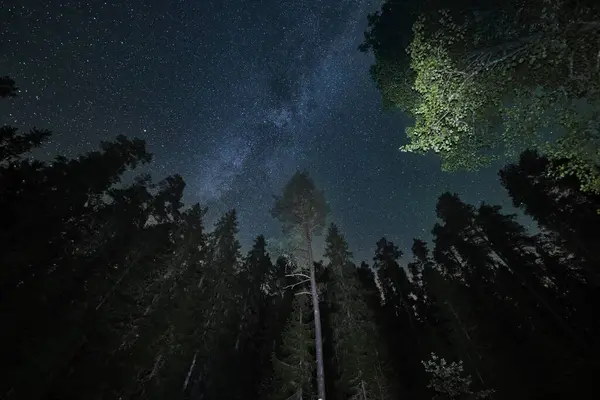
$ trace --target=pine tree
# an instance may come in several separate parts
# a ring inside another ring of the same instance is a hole
[[[0,179],[4,180],[9,178],[14,169],[21,168],[25,165],[19,165],[19,161],[23,162],[23,156],[32,150],[41,146],[41,144],[51,136],[51,132],[47,130],[32,129],[29,133],[22,134],[18,134],[18,129],[10,126],[2,126],[0,129]]]
[[[521,155],[518,163],[505,166],[499,173],[503,185],[507,190],[512,199],[515,206],[522,208],[525,213],[535,219],[541,228],[557,233],[560,237],[561,244],[575,256],[582,258],[588,262],[581,265],[586,278],[591,285],[600,286],[600,282],[598,266],[600,261],[596,248],[600,242],[600,238],[597,228],[600,218],[598,211],[600,207],[600,196],[586,192],[580,191],[580,181],[572,176],[563,176],[552,174],[552,165],[559,166],[563,162],[559,160],[552,163],[546,158],[539,156],[536,152],[526,151]]]
[[[313,254],[312,249],[312,239],[315,234],[320,234],[325,224],[325,220],[329,210],[323,192],[318,191],[307,172],[297,172],[286,185],[282,196],[275,198],[275,204],[272,210],[272,215],[282,222],[284,233],[296,238],[301,246],[306,264],[302,266],[304,270],[308,269],[314,317],[315,333],[315,348],[317,363],[317,383],[319,400],[325,400],[325,385],[322,338],[321,320]]]
[[[382,237],[377,243],[373,267],[376,272],[382,299],[382,332],[393,356],[392,360],[398,381],[401,382],[401,391],[405,391],[405,395],[418,396],[419,391],[423,391],[425,378],[418,367],[421,359],[422,347],[421,337],[422,327],[415,312],[415,302],[411,295],[414,291],[405,269],[399,265],[398,260],[403,254],[394,243]]]
[[[333,330],[334,354],[339,373],[337,388],[338,399],[384,399],[391,398],[390,389],[383,372],[377,333],[373,318],[362,294],[356,268],[350,261],[351,256],[345,238],[339,231],[336,225],[331,224],[326,238],[325,256],[330,260],[327,266],[331,276],[328,292],[332,308],[330,319],[330,324]]]
[[[450,328],[448,316],[444,314],[443,305],[438,304],[440,292],[440,281],[444,279],[437,265],[431,257],[427,243],[419,239],[414,239],[412,247],[413,260],[407,265],[413,284],[413,292],[416,298],[414,304],[416,315],[423,328],[421,340],[427,350],[451,359],[458,358],[455,346],[450,339],[452,333]],[[442,296],[442,300],[446,302],[450,301],[449,296]]]
[[[315,367],[314,358],[310,351],[312,338],[315,334],[307,322],[305,315],[308,311],[308,303],[305,296],[295,296],[292,311],[282,336],[282,341],[279,352],[273,355],[273,376],[268,386],[269,399],[276,400],[300,400],[311,397],[313,393],[312,381]]]
[[[3,225],[0,238],[10,244],[2,255],[2,263],[11,266],[3,270],[1,278],[2,290],[1,299],[15,293],[18,284],[20,292],[35,284],[43,274],[39,269],[49,265],[60,265],[64,259],[75,253],[87,238],[85,234],[94,230],[95,214],[104,206],[102,199],[127,169],[134,168],[140,163],[148,162],[150,157],[142,140],[130,140],[120,136],[113,142],[101,143],[102,150],[90,152],[73,160],[58,158],[50,166],[36,162],[25,162],[2,171],[0,182],[7,189],[0,200]]]
[[[162,316],[166,322],[165,329],[160,337],[165,338],[157,353],[152,354],[156,360],[161,363],[159,370],[155,372],[153,367],[154,376],[149,386],[145,391],[147,398],[161,399],[167,397],[181,397],[189,383],[190,375],[196,365],[198,354],[198,348],[202,345],[201,338],[202,327],[204,323],[200,301],[203,288],[198,285],[201,279],[206,255],[206,239],[202,219],[206,211],[197,204],[182,213],[181,222],[173,236],[177,244],[176,249],[170,262],[168,285],[162,293]]]
[[[463,359],[467,368],[476,378],[476,382],[482,387],[497,387],[500,395],[518,396],[523,394],[522,388],[517,389],[517,375],[510,372],[514,369],[513,358],[515,353],[510,340],[500,331],[507,325],[501,322],[502,317],[509,319],[504,294],[498,286],[495,277],[497,262],[484,242],[475,224],[476,211],[473,206],[463,203],[457,195],[445,193],[439,197],[436,209],[437,215],[441,223],[437,223],[433,230],[435,246],[434,258],[444,275],[432,270],[427,278],[430,293],[444,320],[448,321],[451,334],[450,338],[459,353],[454,360]]]
[[[51,164],[13,158],[0,169],[0,179],[7,190],[0,196],[3,224],[0,235],[8,245],[0,257],[4,266],[0,282],[0,309],[9,328],[3,331],[3,343],[10,344],[1,349],[3,357],[15,366],[7,380],[10,384],[1,388],[15,394],[28,393],[34,397],[45,389],[53,378],[68,365],[70,359],[88,339],[82,333],[82,324],[99,303],[100,289],[108,280],[101,272],[119,273],[113,266],[120,264],[117,260],[95,264],[94,257],[115,232],[101,216],[116,205],[105,202],[110,189],[127,169],[149,160],[142,141],[131,141],[120,136],[115,143],[103,143],[101,152],[91,152],[73,160],[58,158]],[[26,146],[13,147],[27,150],[31,144],[37,144],[43,135],[39,135]],[[31,370],[31,365],[38,365],[37,371]],[[36,385],[29,385],[30,380],[37,381]]]
[[[154,195],[146,191],[147,196],[137,197],[145,202],[137,205],[146,211],[140,215],[138,229],[129,232],[130,236],[126,247],[118,248],[119,253],[102,254],[100,259],[89,258],[90,265],[106,262],[116,263],[116,273],[102,270],[97,277],[89,278],[90,296],[95,295],[94,307],[87,311],[80,330],[85,340],[75,352],[71,360],[54,382],[47,396],[63,396],[67,393],[88,398],[101,397],[109,393],[117,393],[126,397],[137,395],[148,397],[147,389],[156,377],[165,360],[169,328],[168,309],[170,290],[174,284],[174,279],[180,272],[183,254],[193,252],[193,245],[189,241],[184,225],[199,215],[192,213],[198,208],[192,208],[190,213],[181,214],[179,208],[183,189],[176,178],[163,181]],[[173,214],[172,219],[145,226],[144,220],[158,221],[167,211]],[[187,245],[192,247],[182,250],[182,237],[188,239]],[[143,180],[133,185],[138,193]],[[114,193],[126,192],[133,188],[114,190]],[[129,210],[133,211],[133,200],[129,198]],[[174,199],[175,209],[172,202],[166,198]],[[129,217],[139,214],[132,212]],[[97,376],[104,376],[98,381]]]
[[[215,230],[208,235],[206,264],[202,271],[202,275],[198,284],[200,290],[193,306],[202,310],[202,325],[191,327],[195,333],[193,339],[198,345],[194,350],[194,357],[191,361],[189,376],[185,385],[185,398],[193,398],[201,395],[209,399],[227,397],[234,388],[229,380],[227,371],[234,366],[236,339],[239,333],[241,319],[240,300],[242,292],[237,275],[240,269],[241,256],[239,243],[235,236],[237,232],[237,218],[235,210],[231,210],[221,217],[215,225]]]
[[[239,277],[242,290],[241,297],[241,324],[235,347],[237,351],[236,374],[239,378],[234,396],[230,397],[239,399],[258,398],[260,391],[260,382],[264,381],[270,367],[271,355],[274,350],[273,342],[279,332],[273,328],[277,329],[279,325],[274,317],[277,317],[279,302],[275,300],[280,298],[277,288],[278,281],[281,276],[277,272],[266,249],[266,241],[262,235],[257,237],[252,248],[245,257]]]
[[[438,203],[438,216],[444,222],[435,226],[436,244],[436,261],[442,266],[451,265],[446,275],[453,283],[455,296],[450,296],[447,290],[443,297],[455,300],[443,302],[467,340],[461,345],[470,368],[482,369],[477,377],[493,377],[492,385],[504,396],[522,396],[528,393],[573,393],[581,389],[571,377],[580,375],[584,369],[579,361],[584,344],[579,334],[570,327],[565,309],[544,282],[546,272],[538,263],[533,239],[527,235],[524,227],[515,221],[515,215],[505,215],[500,212],[500,207],[483,204],[477,209],[461,202],[457,195],[443,194]],[[511,373],[516,367],[520,372],[518,377]],[[518,388],[519,392],[510,393],[509,388]],[[543,382],[553,375],[553,383]],[[570,365],[573,369],[565,369],[559,365]],[[519,378],[524,378],[521,384],[515,384]],[[443,293],[440,285],[438,280],[438,292]],[[468,326],[477,326],[471,331]],[[470,362],[479,358],[480,362]]]

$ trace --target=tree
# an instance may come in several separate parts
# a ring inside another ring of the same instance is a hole
[[[595,368],[585,353],[591,349],[580,333],[573,329],[569,321],[569,312],[548,283],[548,270],[539,263],[533,238],[527,235],[525,228],[516,221],[516,216],[502,214],[500,207],[482,203],[478,209],[465,204],[455,195],[443,194],[438,201],[437,212],[442,224],[437,224],[434,230],[436,246],[435,255],[439,266],[452,265],[445,275],[452,282],[449,286],[433,274],[428,279],[439,300],[441,292],[446,301],[438,304],[447,307],[447,315],[453,316],[457,328],[463,332],[463,338],[457,336],[457,343],[466,338],[461,347],[466,349],[461,357],[474,369],[484,387],[489,382],[505,395],[520,396],[527,394],[573,393],[583,391],[587,381],[582,377]],[[520,377],[526,377],[518,387],[514,382]],[[511,373],[515,367],[519,370],[518,376]],[[507,390],[519,387],[513,394]]]
[[[4,77],[0,77],[0,98],[13,97],[17,96],[18,88],[15,81],[9,77],[7,76],[2,76]]]
[[[71,160],[59,156],[52,164],[22,159],[22,153],[39,144],[47,134],[34,132],[29,136],[16,136],[14,129],[6,136],[3,145],[5,161],[0,168],[0,182],[5,189],[0,195],[2,226],[0,237],[7,245],[0,258],[5,267],[0,275],[0,310],[9,329],[3,330],[2,357],[15,366],[8,380],[10,386],[1,385],[3,389],[34,398],[45,390],[56,375],[69,365],[70,359],[88,339],[84,334],[86,325],[91,326],[96,314],[95,307],[102,303],[101,299],[111,287],[112,278],[128,268],[127,252],[102,253],[111,246],[117,247],[114,240],[121,232],[113,230],[115,221],[107,218],[121,203],[110,203],[111,189],[125,171],[150,160],[143,141],[118,137],[116,141],[102,143],[102,151],[93,151]],[[37,370],[31,369],[31,362],[39,366]],[[142,214],[144,224],[149,213]],[[147,193],[146,188],[137,192]],[[30,385],[32,379],[37,385]]]
[[[393,356],[391,358],[395,372],[396,378],[401,384],[397,390],[407,396],[419,396],[419,392],[424,387],[423,376],[420,372],[418,366],[420,362],[423,343],[421,341],[422,327],[415,312],[415,301],[411,295],[413,287],[404,268],[400,266],[398,260],[403,254],[394,243],[382,237],[377,243],[375,252],[373,268],[375,272],[381,295],[381,307],[380,328],[383,336]]]
[[[206,236],[202,219],[206,211],[197,204],[182,213],[181,221],[174,231],[172,236],[176,244],[175,250],[170,258],[167,284],[159,294],[161,302],[156,305],[162,312],[155,315],[164,319],[159,322],[160,329],[148,325],[161,333],[157,336],[166,340],[153,355],[160,365],[157,369],[153,363],[150,373],[151,378],[150,383],[143,393],[148,398],[159,399],[170,396],[181,396],[189,384],[190,377],[198,362],[198,350],[202,344],[202,331],[204,326],[202,296],[204,287],[198,286],[203,276],[203,268],[206,261]]]
[[[275,204],[272,210],[272,215],[282,223],[284,233],[298,238],[303,247],[306,263],[303,267],[309,270],[315,329],[315,343],[317,363],[317,376],[318,396],[320,400],[325,400],[325,385],[321,322],[317,286],[312,248],[312,241],[313,235],[320,234],[324,227],[329,208],[326,202],[323,192],[317,190],[313,181],[307,172],[297,172],[286,185],[281,196],[275,197]]]
[[[473,392],[471,388],[471,376],[463,376],[463,368],[462,361],[449,363],[443,358],[438,357],[435,353],[431,353],[431,360],[423,361],[423,365],[426,371],[431,374],[431,379],[428,388],[432,389],[436,394],[435,398],[446,398],[450,400],[459,399],[483,399],[490,398],[494,391],[492,390],[484,390],[477,392]]]
[[[259,397],[260,388],[259,383],[263,381],[267,372],[270,368],[272,354],[274,350],[274,343],[283,328],[279,322],[280,314],[284,305],[277,288],[280,280],[286,271],[277,271],[278,267],[284,267],[280,264],[274,266],[267,251],[265,238],[261,235],[257,237],[252,248],[245,257],[239,276],[241,291],[241,322],[238,336],[236,340],[237,359],[235,367],[239,378],[236,385],[236,390],[230,398],[246,399]]]
[[[3,264],[11,267],[3,269],[0,281],[2,288],[0,298],[15,292],[18,282],[22,282],[19,292],[44,275],[37,269],[54,264],[60,265],[60,259],[67,254],[74,254],[94,229],[93,224],[102,222],[94,218],[95,212],[104,207],[103,198],[113,186],[119,182],[123,173],[151,160],[151,156],[146,150],[144,141],[137,139],[131,140],[119,135],[114,142],[101,142],[101,151],[93,151],[72,160],[59,157],[49,165],[35,161],[26,161],[0,169],[0,184],[6,189],[0,194],[1,218],[3,222],[0,239],[11,244],[1,256]]]
[[[229,380],[227,371],[234,367],[237,354],[236,342],[239,336],[241,317],[241,300],[243,293],[238,274],[241,268],[240,244],[236,238],[237,230],[237,215],[234,209],[224,214],[215,224],[214,230],[208,235],[206,265],[201,271],[201,277],[197,285],[200,289],[192,307],[200,309],[201,315],[197,319],[202,320],[202,326],[192,326],[194,334],[190,337],[197,344],[190,366],[184,389],[185,396],[192,398],[200,395],[209,399],[228,397],[236,389]]]
[[[518,163],[506,165],[499,173],[503,185],[512,199],[515,206],[521,208],[528,215],[535,219],[541,228],[558,234],[565,247],[573,254],[586,260],[582,266],[588,282],[597,286],[600,285],[599,271],[597,267],[600,260],[596,250],[600,240],[600,236],[596,228],[600,220],[598,212],[600,208],[600,196],[580,190],[580,182],[576,177],[570,176],[558,177],[551,174],[550,160],[532,151],[527,151],[521,155]]]
[[[0,136],[0,198],[0,238],[5,245],[0,253],[0,314],[6,326],[1,332],[0,356],[12,367],[0,380],[0,397],[9,399],[126,398],[251,398],[273,352],[293,295],[282,293],[289,267],[274,269],[261,235],[245,260],[241,259],[235,210],[226,213],[217,223],[213,232],[205,235],[202,219],[206,211],[197,204],[185,209],[183,202],[185,183],[180,175],[171,175],[155,184],[147,174],[133,177],[129,183],[121,182],[125,173],[152,160],[143,141],[119,136],[113,141],[101,143],[100,148],[70,159],[60,156],[45,162],[33,159],[26,154],[43,143],[51,133],[34,129],[24,134],[11,127],[1,127]],[[0,97],[11,97],[18,91],[12,79],[0,78]],[[247,377],[232,386],[227,373],[237,371]]]
[[[453,321],[453,315],[448,314],[448,307],[452,301],[448,280],[442,275],[439,267],[431,257],[427,243],[419,239],[414,239],[412,247],[413,261],[407,265],[413,284],[413,293],[415,297],[414,306],[417,319],[423,326],[421,338],[428,350],[456,360],[460,351],[460,346],[454,339],[453,335],[461,331],[452,332],[451,326]]]
[[[405,130],[410,141],[402,150],[413,152],[432,152],[439,154],[446,170],[472,169],[491,163],[503,155],[511,157],[528,147],[542,150],[553,159],[563,158],[568,161],[555,168],[556,173],[578,176],[585,191],[600,192],[600,180],[597,133],[600,117],[597,111],[600,100],[599,71],[596,59],[598,44],[595,38],[600,26],[597,21],[600,11],[598,4],[590,1],[536,0],[524,7],[521,1],[469,1],[447,2],[440,0],[421,2],[420,6],[389,0],[382,8],[382,13],[372,15],[363,50],[372,48],[376,56],[375,77],[385,98],[415,118],[415,124]],[[399,20],[406,14],[415,16],[407,47],[406,28],[398,23],[395,36],[390,21]],[[406,49],[408,57],[397,57],[401,49]]]
[[[328,290],[329,300],[332,304],[332,308],[330,324],[333,330],[334,355],[338,367],[339,375],[337,386],[339,398],[344,399],[386,399],[391,397],[390,389],[383,372],[378,336],[372,315],[362,294],[356,268],[350,261],[351,254],[348,250],[347,242],[336,225],[331,224],[327,232],[325,255],[329,260],[327,268],[330,272],[331,278]]]
[[[499,287],[496,273],[499,269],[497,261],[482,235],[476,222],[477,216],[476,210],[473,206],[463,203],[457,195],[444,193],[439,198],[436,208],[436,212],[440,222],[435,225],[433,230],[435,247],[433,255],[443,274],[435,270],[430,271],[426,277],[429,292],[442,320],[446,321],[449,337],[457,351],[452,355],[454,360],[464,359],[469,370],[477,377],[478,385],[484,387],[488,385],[502,389],[501,395],[515,397],[524,396],[524,389],[516,384],[519,374],[514,373],[516,353],[511,335],[502,331],[510,320],[514,327],[514,306],[505,300],[511,296],[503,288]],[[516,325],[517,330],[523,325]]]
[[[104,245],[87,259],[88,266],[97,272],[86,278],[87,292],[81,301],[91,302],[78,324],[66,326],[68,333],[82,335],[71,345],[71,359],[59,370],[44,398],[71,396],[92,398],[105,396],[109,393],[118,393],[123,397],[142,396],[147,398],[163,389],[155,383],[161,378],[170,378],[163,369],[166,362],[170,362],[173,329],[171,316],[174,296],[182,294],[177,289],[188,265],[193,262],[198,253],[197,245],[202,245],[202,213],[198,205],[181,212],[179,206],[183,190],[180,179],[175,176],[166,179],[157,185],[147,185],[146,180],[139,180],[130,187],[111,190],[116,221],[120,223],[112,233],[121,246]],[[172,214],[172,218],[161,220],[161,215]],[[101,269],[106,263],[115,267]],[[169,365],[171,370],[177,370],[176,365]],[[135,228],[127,227],[133,220]],[[148,220],[156,222],[147,225]]]
[[[9,172],[7,167],[11,164],[21,160],[23,155],[31,150],[40,146],[44,140],[48,139],[51,135],[50,131],[44,130],[32,129],[29,133],[23,134],[17,134],[17,128],[7,126],[2,126],[0,129],[0,166],[4,168],[3,175]]]
[[[273,377],[268,385],[269,399],[276,400],[301,400],[313,393],[312,384],[312,379],[314,372],[314,365],[308,344],[314,333],[306,321],[307,302],[305,296],[296,296],[293,303],[293,307],[287,324],[283,332],[280,350],[277,355],[273,354]]]

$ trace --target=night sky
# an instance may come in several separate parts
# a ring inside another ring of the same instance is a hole
[[[210,226],[219,214],[234,206],[239,212],[241,242],[246,246],[255,235],[279,236],[279,224],[268,215],[273,199],[296,169],[308,169],[319,186],[324,189],[332,209],[331,220],[342,228],[357,259],[371,259],[376,240],[385,235],[407,252],[414,237],[428,238],[435,219],[434,209],[438,194],[447,190],[459,193],[465,201],[510,204],[496,176],[497,167],[475,173],[450,174],[441,172],[436,157],[402,153],[398,149],[404,142],[405,119],[400,114],[382,111],[380,95],[369,75],[372,55],[359,52],[368,13],[379,9],[380,0],[169,0],[125,1],[5,0],[0,7],[0,75],[10,75],[22,89],[18,98],[0,103],[0,122],[28,129],[33,126],[50,129],[55,133],[43,153],[74,156],[120,134],[145,139],[155,159],[149,169],[156,178],[179,172],[187,182],[186,203],[199,202],[210,209],[206,222]]]

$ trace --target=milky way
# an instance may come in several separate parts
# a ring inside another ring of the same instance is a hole
[[[2,2],[0,7],[0,74],[15,77],[21,89],[21,97],[0,106],[0,122],[27,128],[33,126],[53,129],[53,141],[43,149],[49,157],[57,152],[75,155],[119,134],[144,138],[155,158],[149,171],[157,178],[180,172],[187,182],[186,202],[200,202],[209,208],[208,224],[230,207],[239,210],[241,239],[245,245],[260,232],[271,238],[279,235],[279,225],[268,216],[273,197],[296,169],[308,169],[331,202],[332,220],[341,226],[358,258],[368,258],[376,240],[384,234],[407,251],[414,236],[427,237],[435,220],[434,205],[439,192],[448,190],[460,193],[466,201],[509,204],[492,169],[478,173],[448,174],[440,172],[436,158],[398,152],[406,122],[400,114],[382,111],[379,93],[369,75],[372,56],[358,52],[368,13],[380,8],[377,0],[304,0],[266,1],[230,0],[91,2],[47,0]]]

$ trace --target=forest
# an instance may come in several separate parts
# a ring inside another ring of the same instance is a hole
[[[183,203],[185,181],[177,173],[157,181],[139,170],[153,161],[144,140],[119,136],[73,158],[60,156],[44,161],[30,155],[52,137],[48,130],[0,126],[0,357],[6,368],[0,379],[1,400],[148,399],[394,400],[551,399],[591,398],[600,369],[600,253],[600,176],[598,165],[600,7],[594,1],[535,0],[528,9],[523,1],[387,1],[370,18],[362,50],[375,54],[371,73],[386,106],[413,116],[405,151],[438,153],[446,170],[481,168],[514,155],[498,172],[498,180],[520,214],[509,213],[493,203],[468,204],[456,193],[440,193],[436,208],[437,222],[431,228],[432,242],[415,237],[411,249],[401,249],[386,237],[375,237],[363,247],[373,249],[372,260],[355,260],[343,233],[331,218],[326,189],[318,187],[308,171],[297,171],[267,205],[286,239],[284,249],[273,249],[259,231],[251,248],[243,251],[238,239],[238,216],[232,208],[212,226],[205,226],[206,207]],[[4,76],[0,80],[0,102],[19,95],[18,82]],[[325,254],[313,254],[315,237],[325,238]],[[522,214],[535,223],[526,228]]]

